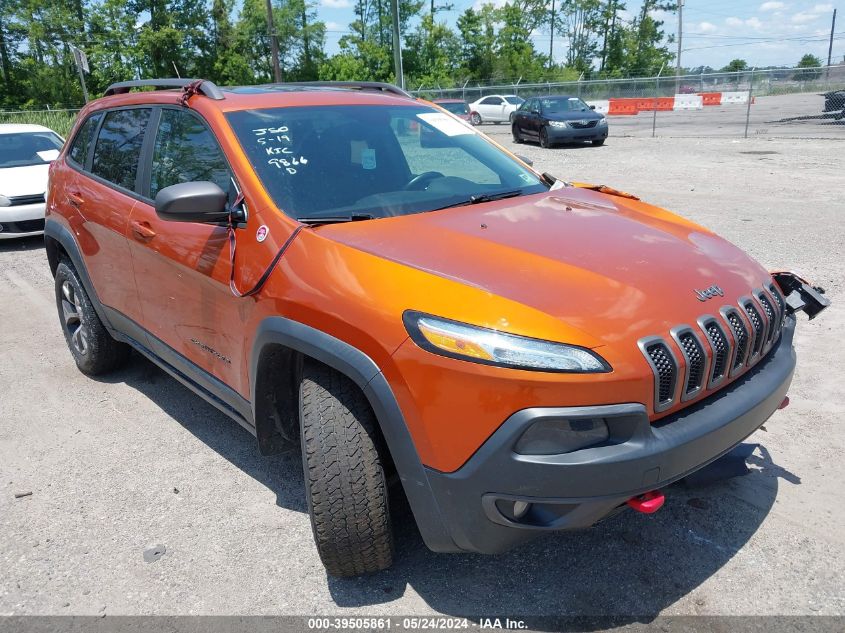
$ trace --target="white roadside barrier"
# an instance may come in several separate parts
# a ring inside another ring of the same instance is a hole
[[[682,110],[699,110],[703,109],[703,99],[701,95],[691,94],[675,94],[674,109],[675,111]]]
[[[595,106],[595,111],[604,114],[608,113],[610,104],[609,100],[596,100],[592,101],[587,101],[587,104],[591,106]]]
[[[748,102],[748,92],[744,91],[735,91],[731,92],[721,92],[721,104],[744,104]]]

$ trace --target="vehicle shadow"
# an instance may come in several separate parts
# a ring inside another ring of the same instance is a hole
[[[259,453],[255,436],[198,396],[140,354],[133,352],[132,357],[126,367],[105,376],[96,376],[97,381],[112,383],[124,383],[143,394],[194,436],[245,473],[275,493],[277,505],[282,508],[303,513],[307,511],[301,462],[298,445],[280,454],[264,457]]]
[[[536,630],[560,630],[572,622],[555,618],[576,617],[579,629],[604,628],[608,621],[591,619],[613,616],[614,626],[637,622],[650,622],[663,610],[687,595],[724,566],[752,537],[773,506],[781,479],[798,486],[801,479],[775,463],[763,445],[746,461],[752,470],[748,475],[695,488],[680,483],[666,489],[667,505],[653,516],[626,511],[586,531],[550,534],[498,557],[467,554],[435,554],[426,548],[415,526],[414,519],[401,491],[394,488],[391,498],[396,544],[395,564],[389,570],[364,577],[348,579],[325,577],[333,601],[340,607],[359,608],[395,601],[411,587],[433,611],[474,621],[495,616],[524,618]],[[252,435],[141,356],[134,354],[130,365],[104,379],[108,382],[123,382],[144,394],[189,432],[235,466],[275,493],[278,507],[305,513],[306,509],[300,455],[296,447],[279,455],[262,458]]]
[[[44,237],[39,235],[30,237],[5,239],[0,240],[0,252],[27,251],[39,250],[44,248]]]

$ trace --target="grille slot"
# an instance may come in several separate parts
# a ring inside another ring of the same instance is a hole
[[[678,364],[673,353],[664,340],[658,337],[651,337],[640,341],[639,345],[646,357],[651,367],[655,377],[655,399],[654,408],[657,413],[670,407],[674,401],[677,383]]]
[[[777,314],[771,302],[762,290],[755,295],[762,307],[769,324],[766,339],[766,346],[771,345],[775,338],[775,335],[777,331]]]
[[[779,316],[778,317],[778,328],[781,328],[783,325],[785,314],[785,307],[784,300],[778,290],[774,284],[769,284],[768,289],[770,293],[774,299],[777,306]]]
[[[748,330],[739,313],[732,308],[723,312],[723,316],[727,322],[733,334],[736,347],[735,355],[732,363],[731,372],[732,374],[740,369],[746,360],[747,353],[749,348],[750,338]]]
[[[681,400],[687,400],[693,397],[703,388],[706,381],[706,373],[707,357],[701,342],[691,328],[687,326],[679,326],[671,331],[672,336],[683,354],[686,367],[684,387]]]
[[[755,360],[760,354],[764,345],[765,325],[759,312],[750,299],[744,299],[741,305],[751,324],[752,328],[753,338],[752,349],[749,362]]]
[[[715,318],[707,316],[699,320],[699,324],[706,335],[712,351],[712,358],[709,378],[707,387],[711,388],[719,384],[727,376],[730,366],[732,349],[730,340]]]

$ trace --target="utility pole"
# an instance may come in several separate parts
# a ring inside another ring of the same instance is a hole
[[[678,93],[680,80],[681,68],[682,44],[682,40],[683,24],[682,19],[684,0],[678,0],[678,22],[677,45],[676,70],[676,85],[675,92]]]
[[[266,0],[266,6],[268,33],[270,40],[273,69],[274,81],[276,83],[281,83],[282,79],[278,51],[278,42],[274,24],[272,4],[272,0]]]
[[[831,29],[830,36],[828,56],[827,65],[827,75],[829,79],[830,68],[832,61],[832,51],[834,36],[835,27],[837,11],[834,7],[833,13]]]
[[[553,43],[555,27],[555,4],[554,0],[552,0],[551,4],[550,21],[550,37],[549,60],[549,69],[554,65],[553,54]]]
[[[403,72],[401,47],[399,9],[398,0],[391,0],[393,33],[393,44],[394,66],[396,82],[399,87],[404,89],[405,85]]]

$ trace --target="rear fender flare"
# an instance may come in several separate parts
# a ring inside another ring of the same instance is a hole
[[[78,274],[86,292],[99,318],[109,332],[113,335],[114,330],[99,299],[98,295],[89,275],[79,247],[73,235],[69,229],[58,221],[48,217],[45,223],[44,236],[46,249],[51,270],[54,276],[60,259],[57,244],[70,260]]]

